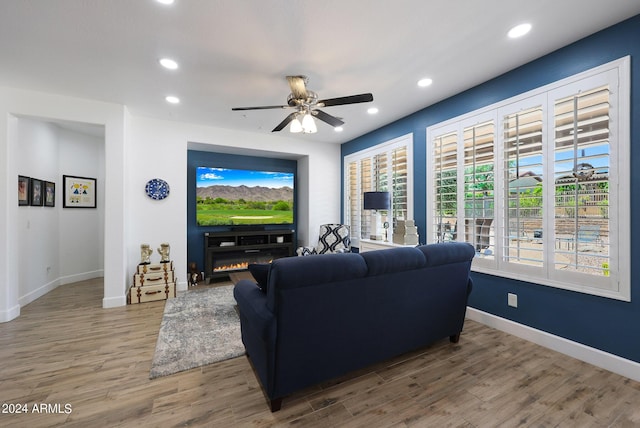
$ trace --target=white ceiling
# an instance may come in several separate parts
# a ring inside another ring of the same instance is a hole
[[[285,105],[289,88],[284,76],[303,74],[309,76],[308,88],[317,92],[321,99],[371,92],[375,96],[372,103],[328,107],[323,110],[346,121],[343,133],[337,133],[328,125],[318,122],[318,133],[296,136],[312,141],[342,143],[476,85],[640,12],[639,0],[323,0],[177,0],[169,7],[152,0],[0,0],[0,85],[44,91],[126,105],[132,114],[268,134],[291,111],[281,110],[230,111],[235,106]],[[528,21],[534,26],[530,34],[515,41],[505,35],[511,26]],[[180,69],[170,72],[157,64],[160,57],[171,57],[180,63]],[[433,78],[433,86],[418,89],[417,80],[423,77]],[[180,97],[181,103],[173,106],[163,101],[166,94]],[[365,110],[371,106],[379,107],[378,115],[368,115]]]

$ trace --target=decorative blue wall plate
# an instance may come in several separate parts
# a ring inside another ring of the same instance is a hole
[[[151,198],[155,200],[161,200],[166,198],[169,194],[170,189],[168,183],[161,179],[155,178],[150,180],[146,183],[145,190],[146,194]]]

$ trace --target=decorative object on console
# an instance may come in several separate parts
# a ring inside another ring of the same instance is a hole
[[[189,265],[189,286],[197,286],[199,281],[202,280],[201,275],[198,271],[197,266],[195,262],[191,262]]]
[[[316,247],[308,246],[299,247],[296,252],[298,256],[304,256],[317,254],[334,253],[346,253],[351,252],[350,227],[349,225],[339,224],[325,224],[320,226],[318,243]]]
[[[390,192],[375,191],[370,192],[364,192],[363,197],[363,210],[372,210],[371,225],[372,229],[371,232],[370,239],[375,240],[381,240],[383,236],[379,233],[381,224],[380,211],[388,211],[390,207]]]
[[[141,259],[140,264],[142,265],[146,264],[150,264],[150,257],[153,252],[153,249],[151,249],[149,244],[141,244],[140,249]]]
[[[393,243],[402,245],[404,244],[405,226],[405,221],[403,220],[398,219],[394,221],[393,236],[392,241]]]
[[[418,245],[419,241],[419,237],[417,231],[414,220],[405,220],[404,225],[405,230],[404,239],[404,245]]]
[[[160,263],[166,263],[170,261],[170,247],[169,243],[161,243],[159,248],[157,250],[161,257]]]
[[[156,200],[160,200],[164,199],[169,195],[170,189],[169,184],[165,181],[159,178],[155,178],[150,180],[146,183],[145,190],[146,194],[152,199]]]

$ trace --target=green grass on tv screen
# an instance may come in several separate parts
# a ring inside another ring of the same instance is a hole
[[[198,226],[237,225],[251,225],[274,224],[293,224],[293,210],[289,208],[288,203],[286,208],[275,209],[235,208],[222,208],[213,204],[199,204],[196,211],[196,218]]]

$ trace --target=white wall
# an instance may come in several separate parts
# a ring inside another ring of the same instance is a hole
[[[105,127],[104,159],[103,164],[111,167],[104,169],[104,196],[109,208],[104,211],[104,252],[105,280],[103,308],[125,304],[127,265],[123,251],[125,222],[124,169],[125,124],[127,113],[125,107],[111,104],[17,89],[0,87],[0,322],[11,320],[20,315],[20,255],[21,241],[19,233],[22,215],[17,203],[17,176],[21,173],[18,163],[22,154],[18,135],[20,118],[29,117],[50,120],[62,120],[101,125]]]
[[[140,244],[148,242],[155,251],[151,261],[158,258],[156,250],[160,243],[167,242],[171,245],[171,257],[174,261],[180,289],[186,289],[187,253],[186,231],[187,227],[187,148],[258,156],[265,156],[298,159],[297,191],[298,195],[298,236],[306,242],[317,239],[319,224],[340,221],[340,145],[305,142],[303,138],[290,138],[288,134],[264,134],[246,133],[225,129],[136,117],[131,117],[127,138],[129,142],[127,155],[129,159],[127,197],[131,213],[128,223],[127,248],[129,271],[133,271],[140,258]],[[162,201],[153,201],[144,194],[145,183],[151,178],[162,178],[170,184],[170,196]]]
[[[59,276],[59,264],[57,258],[59,241],[57,232],[58,212],[57,207],[24,206],[19,208],[19,215],[15,230],[18,240],[18,293],[20,305],[24,305],[34,300],[57,286],[57,280]],[[58,183],[58,164],[57,157],[58,143],[56,127],[47,123],[21,118],[16,123],[17,155],[15,165],[20,175]]]
[[[103,264],[105,281],[103,307],[120,306],[126,304],[126,292],[135,266],[139,261],[139,245],[147,242],[155,248],[162,242],[169,242],[181,289],[186,287],[186,165],[187,149],[190,144],[198,144],[198,150],[225,151],[230,153],[298,159],[298,233],[302,244],[315,244],[319,224],[340,221],[340,149],[338,145],[306,142],[304,137],[293,138],[287,133],[271,134],[249,133],[177,122],[163,121],[131,116],[125,106],[10,88],[0,88],[0,323],[15,318],[20,314],[18,251],[21,242],[17,230],[21,222],[17,198],[17,160],[20,155],[17,133],[19,116],[72,121],[103,125],[105,129],[103,160],[99,161],[104,167],[104,224]],[[163,201],[151,201],[144,193],[145,182],[154,177],[164,178],[171,185],[171,196]],[[68,268],[67,264],[58,274],[65,277]]]
[[[60,212],[58,227],[59,241],[60,283],[64,284],[102,276],[104,265],[104,212],[105,208],[104,189],[104,139],[64,129],[58,128],[58,155],[59,171],[57,183],[57,202],[56,207]],[[70,175],[84,177],[96,178],[96,209],[63,209],[63,175]]]

